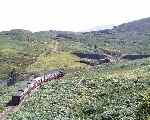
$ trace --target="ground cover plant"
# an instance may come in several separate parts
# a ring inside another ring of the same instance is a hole
[[[130,61],[126,60],[120,60],[120,56],[123,54],[149,54],[150,50],[150,36],[148,30],[138,31],[141,29],[129,30],[127,22],[127,25],[119,26],[109,30],[79,33],[59,31],[44,31],[32,33],[32,32],[24,30],[15,30],[0,32],[0,80],[8,79],[8,74],[14,67],[19,75],[16,85],[8,87],[9,86],[0,86],[0,112],[5,111],[5,105],[22,85],[21,81],[28,80],[28,77],[33,74],[41,74],[55,68],[64,68],[66,73],[65,77],[61,80],[51,81],[46,85],[42,87],[24,102],[20,109],[15,113],[10,113],[7,119],[14,120],[55,120],[128,120],[149,120],[150,118],[150,58],[139,60]],[[112,55],[112,57],[116,60],[111,63],[99,65],[91,67],[84,64],[79,63],[80,58],[72,54],[74,52],[104,54]],[[141,26],[135,25],[144,29],[145,20],[140,22]],[[24,76],[27,75],[26,79],[20,76]],[[134,26],[135,24],[130,23],[129,25]]]
[[[52,120],[56,119],[75,120],[79,119],[96,120],[146,120],[150,114],[149,112],[150,108],[149,104],[150,104],[149,94],[150,80],[149,81],[150,76],[149,74],[150,72],[149,59],[141,61],[136,61],[132,63],[131,62],[124,64],[124,63],[109,65],[108,64],[102,65],[92,70],[85,70],[77,71],[74,73],[67,74],[62,80],[49,82],[47,85],[41,87],[41,89],[30,97],[30,98],[25,101],[23,105],[18,112],[11,114],[8,119],[14,119],[12,120],[23,119],[21,120],[29,119]],[[138,64],[144,64],[142,66]],[[120,72],[114,72],[118,70]],[[133,65],[131,68],[131,63]]]

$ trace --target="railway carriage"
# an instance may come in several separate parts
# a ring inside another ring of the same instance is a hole
[[[39,87],[43,84],[49,81],[54,79],[58,79],[64,76],[64,71],[62,70],[53,70],[51,71],[50,71],[46,74],[40,77],[35,78],[31,80],[26,83],[26,86],[25,86],[17,91],[17,92],[14,96],[13,95],[11,100],[7,105],[15,106],[20,104],[26,96],[30,94],[33,90]]]

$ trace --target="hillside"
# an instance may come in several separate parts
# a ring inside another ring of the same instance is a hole
[[[52,69],[56,69],[61,68],[65,69],[65,76],[60,80],[51,81],[46,85],[43,86],[26,100],[24,101],[22,106],[17,112],[9,114],[8,119],[13,120],[21,119],[22,120],[38,119],[43,120],[49,119],[56,120],[54,119],[75,120],[79,119],[82,120],[149,120],[150,116],[150,53],[150,18],[147,18],[123,24],[110,29],[102,30],[98,31],[84,32],[58,31],[51,30],[47,31],[32,32],[27,30],[17,29],[0,32],[0,80],[3,81],[8,79],[8,75],[12,69],[15,69],[17,73],[17,83],[12,86],[4,86],[0,85],[0,112],[3,112],[5,108],[5,104],[10,100],[12,95],[14,95],[18,88],[21,88],[22,84],[33,75],[40,75]]]
[[[122,24],[118,26],[116,26],[112,29],[108,29],[104,30],[87,32],[82,33],[82,36],[80,36],[80,40],[85,43],[89,45],[89,46],[94,44],[97,45],[99,50],[104,49],[112,51],[115,51],[113,50],[123,53],[145,53],[143,54],[148,53],[150,52],[150,42],[149,38],[150,38],[149,34],[150,30],[150,18],[146,18],[144,19],[138,20],[131,22]]]
[[[20,75],[19,77],[20,79],[25,75],[31,74],[35,71],[34,70],[32,71],[30,66],[41,65],[45,65],[46,69],[45,70],[51,69],[55,67],[58,67],[57,62],[60,61],[60,67],[63,66],[67,66],[71,67],[71,63],[75,68],[76,64],[79,68],[81,64],[74,61],[79,61],[79,58],[71,54],[71,52],[76,51],[78,51],[86,49],[85,45],[81,43],[72,41],[65,42],[64,40],[61,41],[55,40],[48,36],[44,33],[42,32],[38,34],[37,33],[33,33],[29,31],[17,29],[18,30],[5,31],[0,33],[0,67],[4,69],[0,69],[0,79],[7,79],[8,77],[9,72],[14,68],[18,71]],[[36,68],[39,74],[42,71],[40,70],[44,71],[44,69],[40,69],[41,66],[38,66],[39,70]],[[53,56],[53,60],[52,61],[48,60],[51,56]],[[66,59],[67,61],[62,62],[64,58],[64,60]],[[51,63],[46,64],[46,61]],[[60,55],[62,56],[60,58],[59,54]],[[27,68],[30,67],[30,70]],[[57,56],[54,55],[58,54],[57,55]],[[59,60],[62,59],[61,61]]]
[[[149,33],[150,31],[150,18],[145,18],[143,19],[134,21],[127,23],[125,23],[115,27],[116,28],[112,29],[120,32],[134,32],[145,33]]]
[[[149,68],[150,62],[149,58],[144,60],[110,65],[102,65],[93,71],[89,70],[84,70],[73,73],[68,73],[62,80],[49,82],[48,85],[42,86],[42,88],[28,99],[24,103],[20,110],[8,117],[11,119],[44,119],[42,120],[49,119],[59,119],[70,120],[68,119],[75,120],[80,119],[103,120],[121,120],[119,119],[125,120],[129,119],[138,120],[145,120],[150,113],[149,101],[150,95],[149,97],[149,92],[150,83],[149,79],[150,75],[149,73],[150,67]]]
[[[55,44],[57,41],[60,45],[59,51],[63,51],[68,53],[79,52],[86,52],[102,54],[107,54],[112,55],[116,57],[120,56],[124,54],[149,54],[150,50],[150,38],[149,34],[150,26],[149,28],[150,18],[146,18],[144,19],[138,20],[120,25],[115,27],[112,29],[108,29],[104,30],[87,32],[77,33],[69,31],[56,31],[52,30],[48,31],[42,31],[33,33],[33,32],[27,30],[17,29],[6,31],[0,32],[0,54],[1,58],[0,61],[0,65],[1,67],[5,66],[3,70],[1,70],[0,74],[1,72],[0,78],[5,79],[7,78],[7,74],[9,70],[10,69],[14,67],[18,69],[18,71],[24,72],[25,73],[28,67],[34,65],[30,65],[36,62],[40,57],[46,54],[45,59],[47,55],[49,57],[52,50],[56,46]],[[79,61],[79,58],[78,60],[75,61]]]

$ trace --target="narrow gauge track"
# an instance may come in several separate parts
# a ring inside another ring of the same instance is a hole
[[[18,111],[25,99],[17,106],[8,106],[6,107],[4,112],[2,113],[0,113],[0,120],[7,120],[7,118],[8,114],[14,112]]]
[[[21,101],[19,105],[15,106],[7,106],[5,107],[5,111],[2,113],[0,113],[0,120],[7,120],[8,113],[9,114],[13,112],[15,112],[19,110],[23,103],[28,97],[29,96],[25,96],[24,100]],[[33,90],[33,92],[34,92],[34,91]],[[31,92],[31,94],[32,94],[32,93]]]
[[[12,96],[12,98],[6,105],[5,111],[2,113],[0,113],[0,120],[5,120],[7,119],[7,115],[10,113],[15,112],[20,108],[25,99],[38,89],[39,87],[45,84],[49,81],[62,78],[64,75],[64,71],[62,70],[53,70],[51,71],[50,71],[46,74],[40,77],[35,78],[27,82],[25,86],[18,90],[16,94]]]

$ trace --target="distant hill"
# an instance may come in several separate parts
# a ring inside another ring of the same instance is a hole
[[[116,27],[114,27],[114,30],[117,30],[119,32],[139,32],[143,33],[146,32],[150,32],[150,17],[148,18],[146,18],[134,21],[127,23],[122,24]]]
[[[19,119],[62,119],[67,120],[71,119],[100,120],[149,120],[146,118],[150,117],[150,73],[150,58],[144,59],[141,58],[149,57],[150,53],[150,18],[146,18],[141,20],[123,24],[115,27],[113,29],[109,29],[87,32],[81,32],[59,31],[51,30],[47,31],[33,32],[27,30],[17,29],[0,32],[0,80],[5,80],[9,79],[10,73],[15,68],[17,75],[17,81],[16,85],[7,87],[0,86],[0,115],[5,109],[6,104],[10,99],[22,85],[20,81],[29,80],[29,77],[33,75],[35,76],[42,75],[52,69],[57,69],[61,68],[65,69],[65,76],[58,81],[54,80],[39,88],[42,89],[37,91],[21,104],[21,109],[13,113],[8,113],[8,119],[16,120]],[[108,63],[111,62],[110,64],[101,64],[104,63]],[[135,60],[137,59],[143,59],[141,60]],[[127,61],[132,60],[134,61]]]
[[[40,41],[50,41],[51,39],[59,41],[65,41],[65,45],[68,47],[73,48],[74,44],[78,44],[77,50],[78,48],[84,50],[83,49],[87,51],[95,50],[95,51],[99,52],[108,51],[114,51],[120,54],[121,53],[149,53],[150,51],[150,18],[145,18],[127,23],[122,24],[118,26],[115,26],[111,29],[106,29],[100,30],[103,28],[101,27],[97,27],[93,29],[92,28],[90,32],[81,32],[61,31],[52,30],[46,31],[33,32],[26,30],[19,29],[15,29],[13,30],[0,32],[0,37],[6,38],[12,40],[18,40],[35,41],[33,40]],[[81,47],[79,48],[79,46],[83,45],[87,47]],[[71,47],[70,42],[73,42],[72,45]],[[95,44],[96,45],[96,51],[95,49]]]
[[[0,35],[6,37],[7,37],[12,40],[26,40],[26,38],[32,36],[32,32],[28,30],[18,29],[13,29],[9,31],[4,31],[0,32]]]
[[[94,31],[98,31],[108,29],[112,29],[114,25],[99,25],[101,26],[96,26],[89,29],[83,30],[80,32],[87,32]]]
[[[80,39],[86,39],[85,35],[86,37],[88,34],[92,35],[92,38],[104,36],[110,38],[111,35],[111,38],[118,37],[116,38],[122,38],[120,39],[128,38],[133,40],[137,39],[138,41],[139,37],[141,40],[141,35],[143,39],[143,37],[146,37],[142,35],[144,34],[149,35],[150,31],[150,16],[149,18],[139,19],[141,20],[136,20],[131,22],[125,23],[122,24],[117,26],[111,25],[107,25],[97,26],[88,30],[85,30],[88,32],[80,32],[62,31],[51,30],[47,31],[41,31],[32,33],[31,31],[20,29],[12,29],[14,30],[0,32],[0,35],[5,34],[3,35],[7,35],[13,39],[23,39],[27,36],[33,37],[33,39],[47,39],[51,38],[58,39],[62,38],[65,39],[73,39],[71,40]],[[130,33],[133,34],[134,32],[134,35],[130,35]],[[136,37],[137,35],[138,37],[138,38]],[[117,33],[117,36],[116,35]]]

